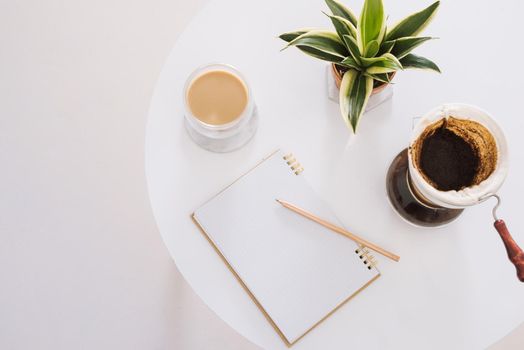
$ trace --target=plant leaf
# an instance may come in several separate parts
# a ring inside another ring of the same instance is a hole
[[[377,40],[373,40],[368,44],[364,53],[364,56],[370,58],[368,57],[373,57],[378,53],[380,46]]]
[[[400,61],[403,67],[407,69],[414,68],[437,71],[435,72],[441,73],[440,69],[439,68],[435,63],[428,59],[423,57],[412,54],[408,54],[403,58]]]
[[[440,4],[440,0],[435,2],[423,10],[419,12],[413,14],[407,17],[396,24],[391,28],[386,35],[386,40],[395,40],[404,37],[415,36],[423,30],[431,21],[434,17]]]
[[[384,41],[381,45],[378,55],[381,55],[385,53],[390,53],[392,50],[395,44],[395,41]]]
[[[370,74],[377,74],[388,73],[396,71],[403,68],[402,64],[398,60],[396,57],[389,53],[388,53],[376,58],[367,59],[370,60],[375,60],[367,67],[366,72]]]
[[[341,62],[344,58],[338,55],[333,55],[329,53],[310,47],[304,46],[295,46],[300,50],[308,55],[318,59],[330,62],[337,63]]]
[[[406,56],[408,54],[415,48],[420,45],[424,42],[433,39],[432,37],[404,37],[396,40],[393,48],[391,53],[399,59]]]
[[[344,35],[343,38],[347,48],[349,52],[355,61],[359,64],[361,63],[361,53],[359,49],[357,44],[356,39],[348,35]]]
[[[298,45],[297,48],[309,55],[318,59],[331,62],[338,63],[344,59],[339,55],[334,55],[311,47]],[[303,34],[304,34],[316,29],[302,29],[298,30],[280,34],[279,38],[287,42],[291,42],[292,41]]]
[[[339,64],[346,67],[351,68],[358,70],[362,69],[361,68],[359,64],[351,57],[348,57],[339,63],[337,64]]]
[[[373,79],[355,70],[351,69],[344,74],[341,84],[339,98],[340,110],[346,124],[352,128],[353,132],[356,132],[359,120],[365,109],[373,88]]]
[[[389,53],[387,53],[377,57],[366,58],[364,57],[361,58],[362,64],[365,67],[374,66],[378,66],[377,63],[382,62],[390,62],[389,65],[393,67],[394,66],[398,68],[396,69],[402,69],[402,66],[398,59],[393,55]]]
[[[306,33],[310,31],[312,29],[301,29],[299,30],[293,31],[284,33],[280,35],[279,34],[279,38],[289,43],[290,42],[295,39],[301,35]]]
[[[375,39],[379,43],[381,43],[383,39],[386,27],[384,11],[382,0],[365,0],[361,13],[357,28],[359,48],[363,53],[367,48],[368,44]]]
[[[380,56],[378,57],[373,57],[369,58],[363,57],[361,58],[361,62],[363,67],[368,67],[378,62],[386,61],[388,59],[385,57]]]
[[[381,74],[372,74],[365,72],[364,71],[364,75],[371,77],[374,81],[375,80],[385,83],[389,83],[392,81],[389,79],[389,75],[385,73]]]
[[[353,37],[357,36],[356,28],[355,27],[351,22],[344,18],[339,16],[333,16],[328,14],[324,12],[325,15],[329,17],[333,24],[340,38],[343,38],[343,35],[349,35]]]
[[[343,59],[349,55],[349,53],[346,47],[337,34],[329,31],[319,30],[312,30],[299,36],[290,42],[288,44],[284,49],[290,46],[308,47],[327,54],[331,56],[337,56]]]
[[[338,16],[344,18],[349,21],[356,27],[357,25],[357,18],[353,12],[348,8],[339,2],[335,0],[325,0],[326,3],[329,8],[334,16]]]

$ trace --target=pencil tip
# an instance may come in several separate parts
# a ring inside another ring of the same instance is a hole
[[[280,199],[275,199],[278,203],[282,204],[282,203]]]

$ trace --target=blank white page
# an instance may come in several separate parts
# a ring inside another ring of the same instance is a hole
[[[287,341],[292,344],[345,301],[380,274],[375,268],[368,269],[355,252],[359,246],[349,239],[336,233],[281,206],[275,199],[283,199],[342,227],[332,212],[307,183],[303,175],[295,175],[283,158],[282,152],[278,151],[195,211],[193,217],[218,250]]]

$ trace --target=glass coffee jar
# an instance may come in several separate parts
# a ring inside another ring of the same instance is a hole
[[[216,63],[206,65],[197,69],[188,77],[183,91],[184,109],[184,121],[187,132],[194,142],[203,148],[213,152],[229,152],[244,146],[253,136],[257,130],[258,122],[257,110],[249,84],[243,75],[235,67],[225,64]]]

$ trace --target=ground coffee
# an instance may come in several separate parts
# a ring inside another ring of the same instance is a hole
[[[438,190],[445,191],[454,190],[459,191],[467,187],[478,185],[490,176],[496,167],[498,155],[497,146],[494,138],[486,127],[476,121],[452,117],[447,117],[427,126],[410,148],[411,155],[415,166],[429,183]]]
[[[423,141],[420,157],[420,168],[435,185],[436,188],[442,191],[455,190],[459,190],[472,185],[479,166],[479,157],[474,147],[465,140],[448,129],[443,125],[437,129]]]

